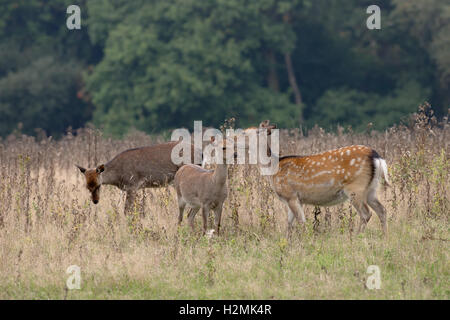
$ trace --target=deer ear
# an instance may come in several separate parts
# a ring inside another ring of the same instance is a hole
[[[75,165],[81,172],[82,173],[84,174],[86,170],[86,169],[77,165]]]
[[[268,126],[270,122],[270,120],[266,120],[262,122],[261,122],[259,126],[260,128],[264,128],[268,127]]]
[[[102,165],[100,165],[96,168],[96,172],[98,173],[102,173],[105,169],[105,167],[102,163]]]

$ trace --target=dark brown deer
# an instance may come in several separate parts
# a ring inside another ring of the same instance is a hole
[[[180,142],[176,141],[149,146],[131,149],[122,152],[106,163],[98,166],[92,169],[87,169],[77,166],[86,179],[86,186],[90,193],[94,204],[98,204],[100,197],[100,190],[102,185],[113,185],[126,192],[125,215],[133,210],[136,195],[136,191],[143,188],[152,188],[165,186],[172,182],[176,173],[181,166],[173,163],[171,156],[173,148]],[[194,147],[191,143],[191,158],[192,162],[194,158]]]

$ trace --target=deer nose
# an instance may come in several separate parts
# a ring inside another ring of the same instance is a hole
[[[96,204],[98,203],[98,200],[93,200],[93,203]]]

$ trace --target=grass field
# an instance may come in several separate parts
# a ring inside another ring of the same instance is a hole
[[[191,232],[186,223],[177,229],[177,210],[175,193],[172,187],[141,191],[134,216],[123,216],[124,194],[115,187],[103,186],[98,206],[91,203],[83,178],[74,164],[89,166],[102,163],[126,148],[156,143],[155,139],[137,132],[119,141],[103,137],[100,132],[88,129],[79,131],[76,136],[70,134],[57,141],[45,138],[38,141],[32,137],[14,136],[0,142],[0,299],[450,299],[449,227],[450,207],[450,128],[447,117],[442,123],[436,123],[423,112],[415,115],[410,127],[398,126],[381,133],[373,132],[357,134],[339,129],[335,135],[316,128],[303,137],[298,130],[284,131],[280,134],[282,154],[309,154],[351,144],[364,144],[374,148],[387,160],[392,187],[379,189],[381,201],[388,211],[388,238],[383,238],[378,218],[374,213],[364,234],[356,235],[354,230],[359,218],[349,203],[322,210],[316,221],[313,212],[314,208],[306,206],[307,225],[304,231],[299,226],[290,240],[286,239],[287,216],[286,209],[269,188],[266,180],[251,166],[230,166],[230,194],[225,204],[220,237],[209,238]],[[78,290],[66,290],[67,268],[72,265],[80,266],[82,287]],[[370,290],[366,287],[369,265],[379,266],[382,288]],[[196,222],[199,232],[201,219],[197,216]]]

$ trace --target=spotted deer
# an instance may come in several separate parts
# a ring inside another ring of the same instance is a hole
[[[332,206],[343,202],[350,198],[360,217],[358,232],[363,232],[371,216],[370,207],[375,211],[381,222],[383,233],[387,235],[386,210],[377,197],[376,193],[381,177],[389,185],[386,163],[373,148],[361,145],[353,145],[306,156],[294,155],[283,156],[278,158],[278,171],[274,174],[269,176],[272,188],[277,195],[288,207],[288,233],[290,235],[294,218],[304,225],[305,217],[301,204],[306,204],[318,206]],[[266,120],[260,124],[259,128],[249,128],[244,131],[245,136],[249,134],[252,130],[256,130],[258,137],[265,129],[268,135],[277,127]],[[272,157],[276,157],[271,151],[269,144],[266,152]]]
[[[223,160],[216,164],[215,169],[208,170],[198,165],[187,164],[181,167],[177,172],[174,179],[174,185],[177,194],[179,211],[178,224],[182,223],[184,210],[187,205],[192,208],[188,215],[188,219],[190,227],[194,232],[194,219],[197,212],[202,208],[203,228],[203,235],[207,230],[207,221],[210,210],[213,210],[215,215],[215,233],[219,235],[222,210],[224,202],[228,194],[227,171],[227,147],[235,146],[227,139],[216,139],[212,136],[211,141],[215,148],[222,148]],[[236,152],[233,157],[236,158]]]
[[[90,193],[93,203],[98,204],[100,197],[100,190],[102,185],[113,185],[126,192],[125,214],[132,212],[137,190],[144,188],[152,188],[165,186],[173,181],[175,174],[181,166],[173,163],[171,157],[172,149],[180,142],[177,141],[126,150],[117,155],[111,160],[94,168],[86,169],[77,165],[77,166],[86,179],[86,186]],[[193,159],[194,146],[192,144],[191,155]]]

